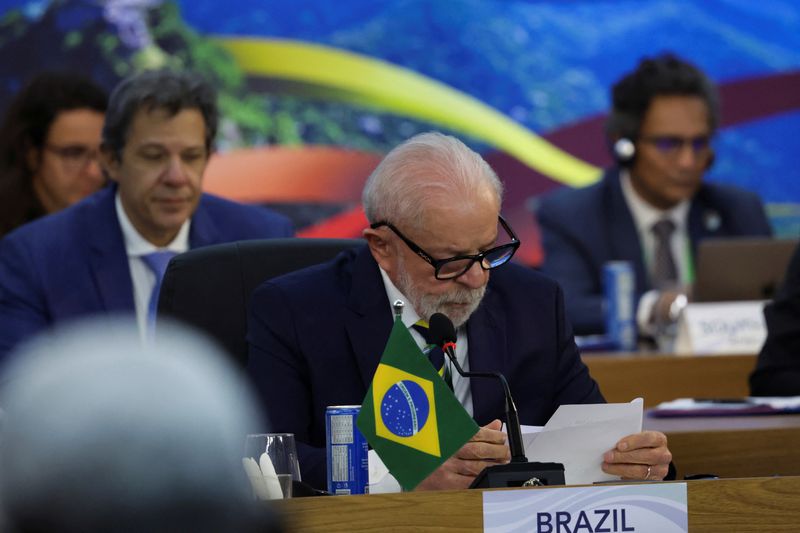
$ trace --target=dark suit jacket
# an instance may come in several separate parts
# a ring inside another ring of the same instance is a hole
[[[381,357],[392,326],[392,315],[378,267],[366,246],[340,254],[335,260],[265,282],[255,291],[251,305],[248,338],[251,347],[248,368],[268,412],[272,430],[296,434],[303,480],[321,488],[326,488],[324,415],[326,406],[361,404]],[[561,291],[557,284],[527,268],[510,263],[492,272],[483,302],[467,323],[470,369],[474,371],[500,371],[507,377],[523,424],[543,425],[560,404],[604,402],[597,386],[582,363],[565,319]],[[481,425],[504,416],[504,399],[500,384],[492,380],[471,380],[474,419]]]
[[[114,205],[116,187],[112,185],[65,210],[18,228],[0,241],[0,361],[20,341],[57,322],[98,313],[132,313],[134,309],[133,291],[128,259]],[[204,194],[192,219],[189,238],[190,248],[244,239],[293,236],[293,226],[287,218],[259,207],[242,205],[210,195]]]
[[[619,260],[629,261],[633,265],[636,281],[636,299],[652,288],[644,261],[644,256],[634,221],[623,195],[617,168],[607,171],[599,183],[580,189],[562,189],[541,199],[537,212],[545,255],[542,271],[556,279],[564,289],[568,316],[577,334],[601,333],[605,330],[602,306],[602,270],[605,262]],[[703,183],[693,199],[689,211],[688,230],[694,255],[699,241],[709,237],[769,236],[772,232],[758,195],[731,186]]]
[[[790,262],[783,286],[772,302],[765,307],[764,313],[767,325],[768,335],[757,361],[756,369],[750,378],[751,394],[758,396],[791,396],[800,395],[800,248],[798,246]]]

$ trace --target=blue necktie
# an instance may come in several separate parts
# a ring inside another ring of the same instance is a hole
[[[164,250],[142,255],[141,258],[155,275],[155,283],[148,303],[147,324],[146,328],[147,338],[153,339],[159,294],[162,281],[164,275],[168,264],[171,258],[178,254],[174,251]]]
[[[437,344],[432,343],[429,335],[430,331],[427,322],[420,320],[410,326],[421,335],[427,344],[423,351],[428,357],[433,366],[451,390],[453,390],[452,376],[448,365],[445,364],[445,356],[442,349]]]

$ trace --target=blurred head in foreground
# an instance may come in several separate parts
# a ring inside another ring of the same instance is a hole
[[[22,347],[3,371],[0,403],[4,411],[0,449],[0,486],[6,530],[19,532],[160,531],[271,531],[272,518],[256,507],[241,466],[244,436],[261,418],[245,381],[208,340],[175,325],[155,346],[142,346],[136,329],[110,320],[84,322],[54,332]]]

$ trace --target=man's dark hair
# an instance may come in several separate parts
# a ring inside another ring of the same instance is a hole
[[[61,112],[82,109],[89,109],[102,113],[106,111],[108,99],[106,91],[89,79],[74,73],[62,72],[42,72],[31,79],[17,94],[9,105],[0,130],[0,236],[20,225],[44,214],[44,210],[36,196],[32,184],[33,168],[29,165],[28,156],[30,149],[43,150],[52,123]]]
[[[155,70],[144,72],[125,79],[112,91],[103,129],[103,147],[119,158],[125,145],[133,118],[140,109],[151,111],[158,109],[166,110],[172,117],[184,109],[197,109],[204,119],[206,148],[210,153],[217,129],[218,115],[215,89],[203,78],[196,74],[166,70]]]
[[[609,139],[626,138],[633,140],[638,137],[643,119],[654,98],[658,96],[695,96],[701,98],[706,104],[708,110],[710,133],[714,133],[719,123],[719,99],[715,85],[703,72],[693,65],[670,53],[665,53],[655,57],[642,59],[636,69],[619,80],[612,88],[612,110],[606,123],[606,132]]]

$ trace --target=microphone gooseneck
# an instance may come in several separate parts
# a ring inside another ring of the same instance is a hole
[[[434,313],[429,320],[429,332],[432,343],[440,347],[450,360],[459,375],[470,378],[475,377],[488,377],[500,380],[505,395],[507,430],[509,441],[509,447],[511,455],[511,462],[528,462],[524,452],[520,424],[517,409],[514,403],[506,378],[500,372],[465,372],[459,364],[455,356],[456,338],[456,332],[452,321],[442,313]]]

